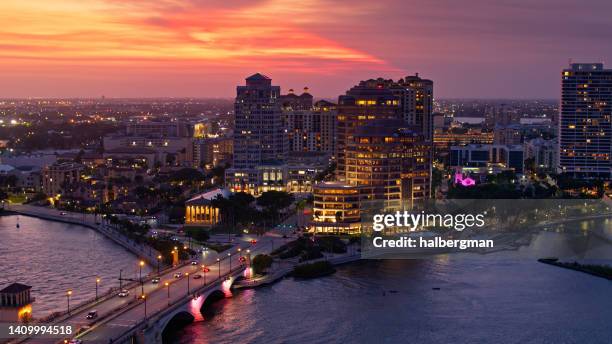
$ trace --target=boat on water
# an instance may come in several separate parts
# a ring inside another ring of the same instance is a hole
[[[20,228],[19,220],[19,216],[17,216],[17,219],[16,228]]]

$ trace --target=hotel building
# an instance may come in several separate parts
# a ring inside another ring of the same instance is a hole
[[[562,83],[559,128],[559,151],[558,172],[570,174],[577,178],[599,178],[608,179],[612,178],[611,151],[612,119],[612,69],[604,69],[603,63],[572,63],[569,68],[562,70]]]

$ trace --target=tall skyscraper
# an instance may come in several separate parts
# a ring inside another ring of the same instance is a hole
[[[419,127],[426,141],[433,141],[433,81],[426,79],[421,79],[417,73],[413,76],[409,76],[399,80],[397,84],[404,90],[402,107],[404,112],[404,119],[408,125]]]
[[[289,151],[296,152],[320,152],[334,154],[336,113],[336,104],[323,100],[318,101],[313,104],[313,96],[308,92],[308,88],[304,87],[304,93],[298,96],[291,89],[287,95],[281,95],[281,105],[283,116],[284,124],[287,131],[287,136]]]
[[[258,73],[246,78],[246,86],[238,86],[235,102],[235,122],[233,167],[226,172],[226,182],[233,191],[242,191],[251,192],[256,189],[259,178],[257,167],[268,164],[282,163],[286,156],[287,150],[287,142],[283,125],[280,100],[280,86],[272,86],[272,80],[266,76]]]
[[[284,159],[286,152],[284,145],[284,132],[279,99],[280,95],[280,87],[271,85],[271,78],[258,73],[246,78],[246,86],[238,86],[235,104],[234,160],[233,167],[237,169],[246,168],[253,168],[264,163]]]
[[[562,71],[562,86],[559,128],[559,154],[558,171],[562,173],[568,173],[577,178],[599,178],[610,179],[612,175],[611,155],[612,115],[612,69],[604,69],[603,63],[572,63],[569,68]]]
[[[345,95],[340,95],[338,103],[336,152],[337,166],[336,178],[341,181],[346,180],[346,170],[345,151],[348,143],[352,138],[356,129],[374,121],[386,119],[403,119],[401,103],[401,98],[393,92],[390,88],[395,83],[391,80],[387,80],[381,78],[362,81],[356,86],[347,91]]]
[[[346,172],[344,151],[356,128],[360,127],[379,120],[396,119],[403,120],[405,126],[416,132],[420,133],[425,141],[429,142],[433,141],[433,81],[421,78],[416,74],[396,81],[382,78],[362,81],[356,86],[347,91],[345,95],[339,96],[337,123],[336,157],[338,162],[337,173],[338,180],[345,180]]]

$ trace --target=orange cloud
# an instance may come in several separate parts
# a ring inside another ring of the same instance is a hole
[[[50,2],[46,0],[4,0],[0,6],[0,21],[6,24],[0,29],[0,64],[6,69],[28,65],[36,65],[35,69],[44,71],[46,66],[61,66],[63,71],[68,66],[116,66],[140,68],[144,66],[174,68],[225,68],[248,67],[254,70],[280,70],[291,69],[297,72],[328,72],[365,66],[371,69],[391,69],[385,62],[367,53],[349,48],[342,44],[312,33],[308,28],[333,19],[319,0],[303,0],[299,2],[273,0],[267,1],[241,1],[237,2],[185,0],[132,1],[116,0],[58,0]]]

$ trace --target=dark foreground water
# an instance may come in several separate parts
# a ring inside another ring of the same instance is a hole
[[[33,317],[42,317],[54,311],[64,311],[66,307],[66,291],[72,288],[71,305],[75,305],[85,300],[95,297],[95,283],[96,275],[102,279],[98,289],[100,293],[118,285],[119,270],[123,268],[123,277],[135,278],[139,272],[137,257],[101,234],[89,228],[22,216],[0,216],[0,288],[11,282],[20,282],[33,286],[32,293],[36,300],[33,304]],[[21,228],[15,228],[18,220]],[[143,275],[149,270],[145,267]]]
[[[586,274],[539,263],[535,259],[511,258],[505,253],[471,259],[443,256],[427,260],[398,260],[364,261],[340,267],[335,275],[313,280],[298,280],[287,278],[269,287],[238,292],[212,306],[213,316],[209,316],[207,320],[189,325],[178,334],[174,343],[451,343],[612,343],[612,281]]]

